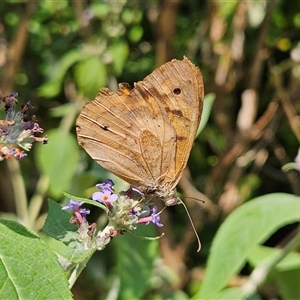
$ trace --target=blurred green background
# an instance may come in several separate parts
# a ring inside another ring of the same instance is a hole
[[[94,98],[100,88],[106,86],[113,90],[117,89],[118,82],[127,82],[132,86],[162,64],[174,58],[181,59],[185,55],[202,70],[204,81],[207,107],[214,100],[208,123],[196,138],[187,169],[178,188],[189,210],[202,242],[202,251],[196,254],[197,244],[185,211],[182,206],[167,208],[162,215],[163,231],[166,235],[158,242],[150,242],[134,237],[118,237],[104,250],[94,256],[72,290],[75,299],[113,299],[122,286],[118,298],[168,299],[189,298],[202,278],[212,239],[223,220],[238,206],[254,197],[275,192],[284,192],[300,195],[300,178],[296,170],[285,173],[280,169],[284,164],[293,161],[298,151],[300,136],[299,114],[300,108],[300,1],[197,1],[193,0],[129,1],[70,1],[31,0],[27,1],[0,1],[0,95],[18,92],[19,105],[29,100],[34,107],[34,113],[49,139],[48,145],[35,145],[26,158],[19,163],[12,159],[0,163],[0,213],[3,218],[15,218],[36,231],[41,230],[47,211],[47,197],[63,202],[62,190],[75,195],[89,197],[95,184],[109,177],[116,182],[117,190],[125,189],[127,185],[94,163],[78,145],[75,133],[75,122],[83,103]],[[265,243],[269,246],[276,246],[294,227],[288,226],[280,230]],[[233,279],[232,285],[239,285],[240,276],[250,275],[249,266],[245,265],[238,277]],[[106,220],[94,210],[89,221],[97,221],[100,227]],[[137,279],[140,290],[135,294],[130,294],[129,288]],[[154,229],[146,226],[144,235],[155,235]],[[26,199],[29,209],[19,204],[21,199]],[[148,258],[147,262],[141,263],[143,256],[143,252]],[[278,293],[275,285],[271,293]],[[119,269],[128,265],[128,270]]]

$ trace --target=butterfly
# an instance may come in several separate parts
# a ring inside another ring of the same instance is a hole
[[[119,89],[114,92],[102,87],[94,100],[85,104],[76,122],[77,136],[79,143],[92,158],[103,167],[135,187],[147,197],[161,198],[168,207],[183,202],[177,197],[175,188],[179,181],[186,166],[200,121],[202,112],[204,95],[204,88],[202,76],[200,70],[185,57],[181,60],[173,59],[155,70],[142,81],[136,82],[132,90],[127,83],[119,83]]]

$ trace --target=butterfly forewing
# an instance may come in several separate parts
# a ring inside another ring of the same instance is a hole
[[[182,61],[172,60],[154,71],[142,81],[135,84],[131,91],[125,84],[120,84],[118,91],[112,92],[107,89],[101,89],[95,100],[85,104],[77,120],[77,134],[79,142],[92,158],[105,168],[147,194],[152,189],[157,191],[162,195],[167,195],[177,184],[186,165],[199,123],[203,104],[203,95],[204,91],[201,72],[185,57]]]
[[[176,137],[173,152],[175,156],[171,160],[171,165],[166,165],[161,174],[161,178],[157,179],[163,184],[170,183],[170,188],[174,188],[178,182],[186,165],[195,136],[199,124],[203,106],[204,90],[202,77],[200,72],[186,57],[183,61],[173,60],[157,69],[140,83],[142,87],[153,95],[152,99],[157,102],[162,106],[162,111],[167,114],[166,122],[170,122],[176,133]]]

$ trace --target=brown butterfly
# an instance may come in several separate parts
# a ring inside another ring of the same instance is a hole
[[[128,85],[123,83],[119,84],[119,88],[115,93],[106,88],[102,88],[94,100],[85,104],[77,120],[77,135],[79,143],[93,159],[103,167],[137,188],[147,197],[154,197],[162,199],[168,207],[182,202],[176,195],[175,188],[181,177],[189,156],[198,127],[202,113],[204,93],[203,79],[200,70],[185,57],[182,61],[174,59],[155,70],[143,80],[134,84],[134,88],[130,89]]]

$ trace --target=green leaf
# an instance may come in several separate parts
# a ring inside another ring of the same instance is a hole
[[[57,117],[55,118],[63,117],[69,114],[73,114],[74,110],[76,110],[77,109],[74,104],[73,102],[71,103],[66,103],[50,109],[50,113],[51,117]]]
[[[74,195],[78,195],[89,198],[95,190],[95,181],[96,183],[98,179],[99,181],[99,176],[97,176],[90,171],[85,171],[87,172],[82,172],[79,174],[75,174],[74,179],[73,177],[72,183],[73,183],[70,190],[69,191],[70,194]]]
[[[49,141],[47,145],[37,145],[36,153],[37,165],[41,173],[49,177],[50,183],[49,191],[53,198],[58,198],[61,194],[61,190],[67,190],[69,187],[79,159],[79,152],[77,143],[73,135],[64,132],[58,129],[55,129],[48,132]]]
[[[78,232],[77,234],[78,226],[69,222],[71,214],[66,210],[62,210],[62,206],[49,198],[48,203],[48,214],[45,223],[43,227],[43,231],[48,235],[62,242],[67,245],[77,240]]]
[[[99,57],[95,56],[91,56],[75,65],[75,70],[75,74],[74,72],[77,87],[82,94],[89,98],[94,98],[97,93],[101,87],[105,86],[107,81],[107,75],[106,68]]]
[[[259,265],[263,262],[267,264],[266,260],[271,261],[276,258],[277,258],[281,251],[282,250],[263,246],[260,245],[256,245],[252,250],[249,255],[248,258],[249,263],[254,267],[255,267]],[[300,269],[300,253],[290,252],[276,265],[276,270],[280,272],[281,271],[289,271],[291,270]]]
[[[131,42],[135,43],[139,42],[143,35],[143,27],[139,25],[136,25],[134,26],[130,29],[128,35],[129,33],[129,38],[131,41]]]
[[[79,50],[75,49],[77,50],[72,50],[66,53],[57,64],[53,72],[52,79],[41,86],[38,90],[39,95],[48,98],[52,98],[56,96],[61,92],[64,80],[65,77],[67,72],[70,68],[73,65],[77,62],[83,59],[84,57],[83,53]]]
[[[72,299],[67,280],[59,264],[55,255],[37,235],[21,225],[15,222],[6,220],[0,220],[0,237],[1,241],[0,254],[0,299]]]
[[[142,240],[135,236],[129,233],[122,237],[120,236],[113,241],[116,248],[117,270],[117,274],[119,274],[121,280],[120,295],[120,299],[141,299],[141,296],[146,292],[154,265],[154,261],[158,254],[158,242],[154,241]],[[139,226],[139,233],[143,236],[155,235],[154,226]]]
[[[240,300],[244,299],[243,294],[243,292],[241,288],[228,288],[219,292],[215,295],[213,299],[229,299]],[[260,300],[262,299],[257,293],[250,298],[247,299],[249,300]],[[193,298],[196,299],[200,299],[198,298]]]
[[[90,8],[94,15],[98,17],[99,19],[103,19],[107,18],[110,11],[109,3],[106,3],[101,2],[97,3],[93,3],[90,7]]]
[[[210,116],[212,108],[215,98],[215,94],[211,93],[206,95],[205,96],[204,101],[204,105],[201,119],[199,127],[196,134],[196,137],[201,133],[203,129],[206,125]]]
[[[278,285],[278,286],[280,293],[282,299],[300,299],[300,284],[299,286],[300,278],[300,269],[298,268],[293,270],[280,272],[275,274],[275,280]]]
[[[114,71],[117,76],[121,75],[122,72],[128,57],[129,51],[127,43],[123,41],[119,41],[114,43],[113,43],[109,50],[111,51],[113,58],[112,64],[113,64]]]
[[[211,249],[205,276],[200,292],[198,296],[202,299],[207,299],[212,297],[226,285],[231,276],[241,268],[245,262],[248,255],[256,245],[264,241],[274,232],[283,226],[287,224],[299,221],[300,217],[300,203],[299,198],[293,195],[281,193],[276,193],[265,195],[252,200],[236,209],[225,221],[220,228],[213,242]]]

